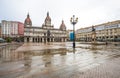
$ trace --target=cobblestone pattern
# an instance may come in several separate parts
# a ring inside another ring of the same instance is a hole
[[[120,60],[119,62],[120,58],[119,57],[119,61],[118,59],[114,60],[111,61],[104,64],[103,64],[91,69],[89,69],[86,71],[81,71],[83,70],[78,71],[74,70],[73,72],[69,72],[71,73],[67,75],[65,74],[63,74],[63,77],[61,74],[60,78],[120,78]]]
[[[91,65],[90,64],[91,67],[86,67],[81,68],[77,65],[65,67],[64,69],[55,71],[49,71],[45,72],[45,71],[41,73],[41,72],[39,73],[38,71],[38,73],[31,76],[29,75],[30,76],[18,77],[19,78],[120,78],[120,57],[118,58],[116,58],[108,61],[102,64],[98,65],[95,66]],[[92,66],[94,66],[93,67],[92,69]]]

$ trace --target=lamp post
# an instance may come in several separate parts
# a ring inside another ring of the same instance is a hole
[[[73,26],[73,48],[75,48],[75,37],[76,39],[75,34],[75,25],[78,21],[78,19],[77,17],[76,19],[74,14],[73,17],[71,17],[70,21]]]
[[[92,33],[93,37],[92,40],[95,45],[96,39],[96,28],[95,30],[94,26],[92,26]]]

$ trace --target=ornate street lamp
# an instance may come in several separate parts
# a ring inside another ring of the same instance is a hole
[[[73,26],[73,48],[75,48],[75,37],[76,39],[75,34],[75,25],[78,21],[78,19],[77,17],[76,19],[74,14],[73,17],[71,17],[70,21]]]

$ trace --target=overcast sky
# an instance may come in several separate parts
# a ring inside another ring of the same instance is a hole
[[[49,12],[49,14],[52,20],[52,24],[53,24],[55,28],[59,28],[60,24],[63,19],[67,27],[67,29],[72,29],[72,25],[70,23],[70,19],[74,14],[77,18],[78,16],[78,23],[76,25],[76,29],[77,29],[90,26],[93,25],[99,24],[110,21],[119,20],[120,20],[120,0],[0,0],[0,21],[2,20],[17,21],[24,22],[25,19],[28,12],[29,12],[33,25],[34,26],[41,26],[44,22],[47,12],[48,10]]]

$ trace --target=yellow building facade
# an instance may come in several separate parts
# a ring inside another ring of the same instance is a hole
[[[96,32],[95,36],[95,40],[98,41],[120,41],[120,20],[116,20],[118,21],[114,21],[101,24],[97,25],[94,26],[95,30],[95,34]],[[76,40],[79,41],[92,41],[92,35],[93,37],[92,32],[93,34],[92,29],[93,26],[89,26],[91,27],[81,28],[76,31]]]

